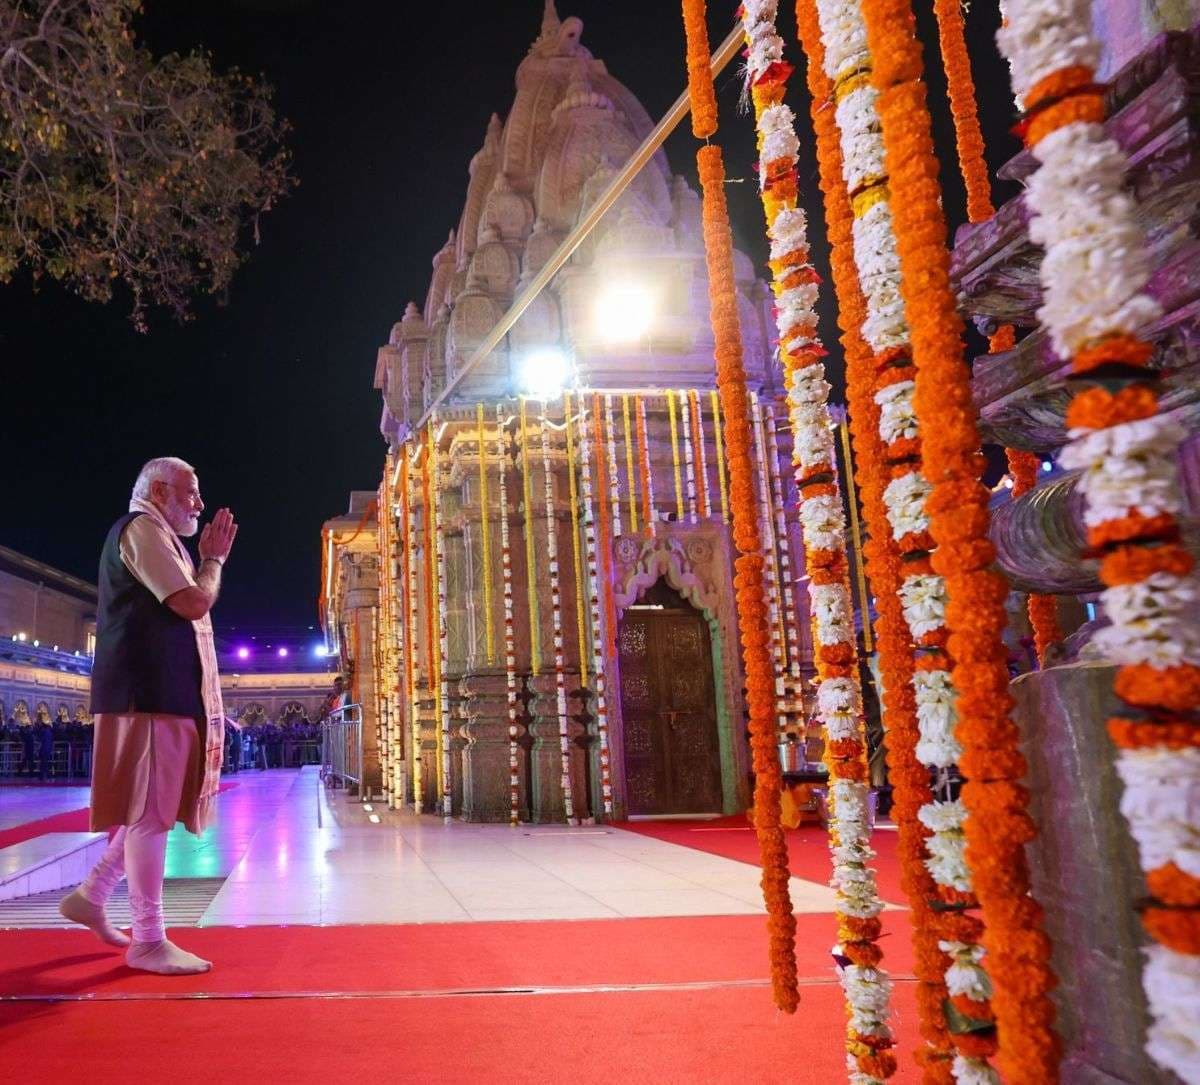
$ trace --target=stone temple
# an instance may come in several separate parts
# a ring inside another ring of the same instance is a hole
[[[396,509],[397,450],[441,393],[451,393],[437,412],[437,494],[444,529],[446,664],[451,810],[470,820],[509,819],[510,737],[502,640],[499,468],[507,464],[520,722],[520,818],[562,820],[560,729],[568,732],[573,803],[580,816],[605,816],[592,647],[579,642],[576,602],[591,591],[575,575],[568,454],[560,413],[541,421],[540,400],[529,400],[526,437],[531,510],[524,518],[518,401],[523,362],[550,347],[571,357],[592,428],[592,388],[600,392],[620,497],[611,507],[611,624],[602,631],[611,755],[611,814],[734,812],[749,803],[749,772],[722,460],[714,414],[715,378],[698,195],[658,152],[498,348],[463,378],[461,367],[653,127],[643,106],[582,43],[580,19],[559,19],[550,4],[539,36],[516,71],[516,94],[506,119],[494,115],[471,163],[462,216],[434,258],[424,306],[410,303],[379,355],[374,381],[383,398],[381,430],[390,447],[383,492],[355,494],[347,515],[326,524],[328,620],[340,636],[365,707],[369,751],[394,802],[413,799],[413,709],[420,723],[423,807],[433,810],[441,733],[431,680],[428,593],[418,593],[416,698],[410,702],[378,676],[403,670],[395,633],[381,620],[381,592],[404,592],[398,578],[406,525],[387,531],[390,551],[380,555],[378,517]],[[736,264],[746,365],[759,416],[759,450],[783,506],[794,510],[770,289],[740,252]],[[802,554],[792,517],[781,514],[763,524],[775,550],[777,659],[788,699],[785,731],[800,729],[799,680],[812,669],[802,590]],[[561,722],[556,702],[551,608],[527,609],[531,574],[535,599],[550,600],[541,425],[547,427],[560,586],[567,710]],[[595,302],[614,286],[648,297],[654,315],[635,342],[612,343]],[[417,486],[412,556],[424,576],[426,506]],[[531,666],[531,630],[542,647],[542,667]],[[480,470],[481,433],[486,452],[486,505]],[[488,653],[486,581],[494,646]],[[637,441],[638,413],[645,415],[645,441]],[[521,539],[532,525],[532,551]]]

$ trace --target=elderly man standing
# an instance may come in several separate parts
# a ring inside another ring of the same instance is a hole
[[[135,483],[129,509],[110,529],[100,559],[97,637],[92,679],[92,710],[95,722],[91,807],[92,830],[118,829],[104,855],[82,885],[61,901],[62,915],[92,929],[104,942],[127,948],[126,961],[131,967],[161,974],[188,974],[208,971],[212,965],[166,939],[162,898],[167,834],[177,820],[199,836],[214,817],[223,749],[223,713],[210,613],[219,593],[222,569],[238,530],[231,514],[222,508],[199,536],[200,567],[197,571],[180,538],[195,535],[203,505],[194,468],[177,458],[158,458],[144,465]],[[104,906],[123,873],[128,877],[133,940],[109,923]]]

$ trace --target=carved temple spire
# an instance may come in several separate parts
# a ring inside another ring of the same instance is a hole
[[[558,33],[561,23],[556,7],[555,0],[545,0],[544,10],[540,37],[547,40],[557,38]]]

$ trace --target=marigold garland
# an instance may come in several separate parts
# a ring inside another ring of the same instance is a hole
[[[757,393],[750,392],[751,417],[758,488],[759,530],[764,552],[764,575],[770,627],[770,644],[774,665],[774,683],[778,726],[781,732],[785,730],[788,720],[786,712],[786,666],[783,617],[780,595],[778,556],[772,515],[761,404]]]
[[[597,516],[593,517],[593,493],[591,469],[590,441],[583,397],[581,393],[579,422],[580,432],[581,477],[584,505],[586,547],[590,587],[590,601],[592,624],[593,668],[596,678],[596,714],[599,743],[602,797],[606,816],[612,816],[612,792],[606,692],[606,651],[615,626],[609,559],[611,547],[603,516],[604,502],[602,497],[596,504]],[[602,495],[604,490],[603,456],[599,450],[604,446],[599,428],[600,416],[600,398],[597,394],[593,400],[593,417],[596,427],[598,492]]]
[[[416,509],[412,491],[413,460],[420,458],[419,446],[402,472],[402,508],[405,512],[406,530],[406,545],[405,549],[408,596],[409,649],[407,659],[407,673],[411,737],[412,781],[415,814],[421,814],[423,804],[423,753],[420,714],[419,657],[420,599],[417,562],[418,532]]]
[[[858,468],[857,474],[868,537],[862,551],[878,613],[876,627],[890,783],[893,789],[893,817],[897,823],[902,885],[912,913],[919,1029],[926,1045],[916,1054],[928,1085],[950,1082],[953,1052],[942,1007],[948,996],[945,982],[946,960],[938,945],[935,884],[925,864],[927,831],[917,819],[917,812],[931,800],[928,772],[915,755],[919,734],[913,685],[913,654],[898,592],[901,581],[900,549],[888,528],[883,492],[888,477],[879,430],[879,407],[873,399],[875,359],[861,332],[867,312],[853,252],[853,213],[843,168],[835,110],[833,81],[825,72],[826,57],[815,0],[797,0],[796,15],[800,40],[808,59],[807,71],[821,188],[824,194],[833,282],[838,301],[838,319],[845,351],[849,421]]]
[[[683,523],[684,517],[684,496],[680,458],[679,436],[674,395],[671,390],[666,390],[665,395],[669,424],[670,441],[672,460],[672,475],[673,479],[677,522]]]
[[[768,916],[773,993],[778,1008],[793,1014],[798,1003],[795,952],[795,924],[790,897],[786,840],[780,823],[781,775],[774,721],[774,687],[763,582],[763,560],[754,483],[748,392],[743,364],[730,226],[724,191],[724,171],[720,146],[708,145],[697,151],[697,165],[702,188],[702,219],[718,389],[724,414],[734,543],[740,555],[735,559],[735,591],[742,645],[755,785],[754,819],[763,872],[762,883]],[[703,0],[683,0],[689,58],[709,54]],[[711,71],[706,62],[703,69],[689,65],[689,94],[693,103],[715,102]],[[715,107],[707,131],[697,126],[697,135],[706,136],[715,132]]]
[[[485,644],[486,660],[490,665],[495,659],[495,633],[493,611],[493,586],[491,554],[490,504],[488,486],[488,465],[483,403],[476,406],[479,467],[479,490],[482,576],[483,584],[483,605],[485,624]]]
[[[928,503],[932,534],[940,545],[932,560],[935,571],[946,578],[949,599],[945,614],[960,723],[956,735],[963,748],[966,857],[983,916],[999,1043],[998,1062],[1011,1085],[1055,1080],[1061,1052],[1049,993],[1055,983],[1039,912],[1029,897],[1029,878],[1024,846],[1034,830],[1026,810],[1027,796],[1016,781],[1024,774],[1016,729],[1008,718],[1007,655],[1002,642],[1006,586],[990,567],[995,555],[987,536],[987,491],[979,480],[979,438],[974,416],[958,405],[970,403],[969,371],[964,361],[961,328],[950,283],[946,232],[922,74],[922,56],[909,0],[863,0],[862,10],[872,57],[887,169],[897,191],[905,195],[891,206],[901,270],[901,287],[916,366],[915,414],[932,422],[923,432],[922,457],[934,485]],[[1007,798],[999,807],[988,799],[998,793]]]
[[[984,156],[985,147],[977,110],[975,88],[966,41],[963,9],[958,0],[934,0],[934,10],[938,26],[940,47],[955,131],[959,165],[967,196],[968,221],[979,222],[990,218],[994,212],[989,174]],[[1027,611],[1033,633],[1038,664],[1044,667],[1047,649],[1063,639],[1057,618],[1057,601],[1054,596],[1032,593],[1027,599]],[[1013,484],[1011,497],[1015,500],[1036,487],[1039,458],[1032,453],[1010,448],[1005,450]],[[991,338],[990,351],[994,353],[1010,349],[1016,340],[1009,326]]]
[[[530,673],[537,676],[541,669],[540,611],[538,597],[533,528],[532,493],[532,472],[529,461],[529,442],[526,400],[522,396],[519,400],[519,432],[521,463],[521,477],[526,569],[526,591],[529,620],[528,624],[530,643]]]
[[[628,512],[631,532],[636,534],[639,530],[638,503],[638,495],[634,463],[634,434],[631,416],[630,395],[622,394],[623,438],[625,454],[626,480],[628,491]]]
[[[865,732],[858,679],[853,608],[848,582],[847,527],[837,484],[837,466],[828,407],[829,388],[820,359],[825,351],[816,333],[816,273],[808,262],[807,218],[796,204],[794,118],[780,106],[791,69],[783,59],[783,44],[774,24],[774,1],[744,4],[742,18],[750,57],[748,73],[759,138],[762,203],[770,240],[777,323],[792,426],[792,446],[810,585],[811,615],[817,667],[817,715],[823,728],[826,762],[833,782],[830,792],[830,843],[838,901],[839,957],[850,962],[839,969],[849,1016],[847,1038],[848,1069],[854,1085],[867,1085],[888,1078],[896,1068],[889,1017],[890,981],[881,964],[879,913],[883,907],[875,881],[866,808],[868,794]],[[762,499],[767,517],[774,506],[773,536],[778,546],[788,667],[800,688],[787,530],[773,405],[753,401],[757,446],[771,493]]]
[[[520,781],[519,706],[516,667],[515,618],[507,481],[507,453],[502,444],[498,462],[498,491],[501,540],[502,592],[504,616],[504,649],[509,746],[509,771],[510,825],[517,826],[520,819]],[[502,405],[498,404],[496,410],[498,429],[503,438],[506,428]]]
[[[622,534],[618,463],[616,451],[612,395],[604,395],[604,406],[607,437],[607,471],[611,509],[612,536],[618,537]]]
[[[569,825],[576,823],[571,772],[570,725],[568,711],[565,678],[565,662],[557,536],[558,530],[550,447],[548,416],[543,402],[543,414],[539,421],[547,537],[547,559],[551,609],[551,624],[557,720],[559,733],[561,774],[560,780],[565,818]]]
[[[436,420],[431,418],[429,425],[429,443],[430,505],[426,513],[432,524],[432,545],[436,565],[437,625],[436,711],[439,722],[438,740],[439,776],[442,816],[448,820],[452,814],[452,796],[450,730],[450,705],[448,673],[447,571],[446,567],[444,527],[441,510],[441,475],[435,426]]]
[[[708,472],[702,409],[699,391],[692,389],[687,392],[697,459],[698,495],[697,493],[699,518],[707,519],[712,511],[709,490]]]
[[[580,670],[580,683],[584,690],[588,688],[589,675],[584,595],[584,572],[581,554],[579,498],[577,476],[577,464],[570,392],[563,392],[564,426],[567,460],[568,489],[572,535],[573,567],[574,572],[577,634],[577,652]]]
[[[649,536],[654,537],[656,533],[656,512],[654,502],[652,467],[650,457],[645,401],[643,396],[639,395],[635,399],[639,470],[641,478],[643,516]]]
[[[729,523],[728,490],[725,450],[722,428],[721,406],[718,392],[714,389],[710,394],[713,418],[714,434],[714,444],[717,463],[718,485],[721,508],[722,522]]]
[[[1074,0],[1049,5],[1042,0],[1015,3],[998,41],[1010,60],[1015,92],[1026,110],[1025,138],[1040,166],[1029,179],[1030,238],[1042,245],[1043,304],[1038,313],[1058,353],[1069,357],[1080,390],[1068,410],[1069,442],[1059,457],[1065,467],[1079,469],[1089,544],[1101,559],[1102,601],[1110,623],[1092,641],[1118,668],[1114,689],[1135,711],[1108,721],[1108,731],[1118,748],[1116,767],[1125,788],[1119,805],[1138,848],[1151,899],[1141,905],[1143,927],[1155,943],[1146,948],[1143,982],[1151,1018],[1146,1053],[1191,1085],[1200,1082],[1200,865],[1196,843],[1200,835],[1200,627],[1194,617],[1200,591],[1191,556],[1179,545],[1182,498],[1176,457],[1186,431],[1159,408],[1151,343],[1138,333],[1161,312],[1147,288],[1152,268],[1145,232],[1125,184],[1127,155],[1103,130],[1104,99],[1093,78],[1101,48],[1089,31],[1087,5]],[[1102,281],[1088,271],[1105,267]]]
[[[697,522],[698,515],[696,473],[693,446],[693,433],[690,416],[688,391],[682,389],[679,393],[680,428],[682,433],[683,456],[685,477],[685,489],[687,501],[687,521],[693,524]]]

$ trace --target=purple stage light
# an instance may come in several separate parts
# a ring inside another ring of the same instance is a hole
[[[280,647],[277,653],[280,658],[287,657],[289,653],[287,647]]]
[[[249,659],[250,651],[248,647],[243,646],[238,648],[236,654],[238,659],[243,660]]]

